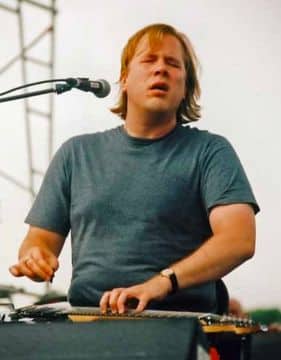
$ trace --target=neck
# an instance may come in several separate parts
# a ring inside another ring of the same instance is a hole
[[[155,114],[148,116],[143,116],[137,115],[139,116],[134,117],[129,114],[127,114],[124,127],[127,133],[131,136],[140,138],[155,139],[162,137],[169,133],[176,125],[176,116],[169,116],[166,114]]]

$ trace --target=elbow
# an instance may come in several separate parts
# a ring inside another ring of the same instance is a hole
[[[249,260],[250,259],[254,256],[255,252],[255,248],[250,248],[252,249],[248,249],[248,250],[245,254],[245,260]]]
[[[247,227],[244,227],[243,236],[241,236],[240,240],[241,248],[243,253],[244,261],[251,259],[255,254],[256,240],[256,232],[254,219],[252,216],[252,222],[251,226]]]
[[[253,237],[250,239],[246,239],[248,240],[244,242],[243,247],[242,253],[242,257],[244,261],[251,259],[254,256],[255,252],[255,238]]]

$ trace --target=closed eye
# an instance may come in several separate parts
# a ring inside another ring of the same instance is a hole
[[[171,63],[169,65],[176,68],[180,68],[181,66],[179,64]]]
[[[169,57],[165,58],[165,63],[172,67],[181,68],[181,63],[176,59],[172,57]],[[158,60],[156,56],[148,56],[141,59],[142,64],[143,63],[152,63]]]
[[[148,58],[145,58],[141,61],[144,62],[151,62],[155,61],[155,58],[151,57],[146,57]]]
[[[173,59],[169,59],[168,61],[167,59],[168,64],[174,67],[180,68],[181,66],[181,64],[177,61]]]

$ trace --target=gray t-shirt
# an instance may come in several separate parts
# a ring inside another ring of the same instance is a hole
[[[252,205],[256,213],[259,209],[245,174],[238,158],[228,141],[223,137],[187,126],[178,125],[168,135],[156,140],[141,139],[128,136],[122,126],[103,132],[74,137],[63,144],[54,157],[47,171],[43,183],[31,210],[26,219],[27,223],[59,233],[66,236],[71,229],[73,274],[68,296],[71,304],[80,305],[97,306],[104,291],[117,287],[126,287],[143,282],[171,264],[196,250],[212,234],[208,219],[210,210],[216,205],[235,203],[247,203]],[[181,290],[177,294],[171,295],[161,302],[151,302],[150,308],[201,311],[216,311],[216,297],[214,281],[190,288]]]

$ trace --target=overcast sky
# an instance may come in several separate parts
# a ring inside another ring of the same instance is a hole
[[[153,22],[166,22],[186,33],[194,45],[202,66],[201,78],[203,115],[200,121],[193,125],[226,136],[234,146],[244,166],[261,209],[257,217],[257,244],[255,257],[224,278],[231,296],[238,297],[247,308],[259,306],[281,306],[280,266],[281,238],[280,216],[281,212],[280,121],[281,65],[281,4],[280,0],[179,0],[175,1],[145,0],[141,1],[109,0],[57,0],[58,13],[56,23],[56,78],[85,76],[92,79],[105,78],[113,85],[111,95],[104,99],[99,99],[90,94],[74,90],[55,97],[54,140],[54,151],[69,137],[88,132],[94,132],[117,126],[122,122],[107,110],[116,101],[121,49],[129,37],[140,28]],[[27,229],[24,219],[31,204],[29,194],[1,176],[1,171],[28,185],[26,133],[22,100],[0,104],[0,238],[1,242],[0,261],[0,284],[9,284],[37,292],[43,292],[44,286],[25,279],[15,279],[8,273],[8,266],[16,261],[18,247]],[[19,52],[18,26],[15,15],[0,8],[0,69]],[[34,158],[37,167],[45,171],[48,163],[46,122],[41,118],[33,122],[33,135]],[[48,15],[26,4],[24,11],[25,19],[25,38],[27,43],[48,25]],[[61,257],[61,267],[53,283],[55,289],[66,291],[70,281],[71,271],[69,238]],[[19,61],[0,76],[0,92],[22,84]],[[29,69],[29,81],[48,79],[48,73],[34,66]],[[40,57],[46,56],[46,44],[41,44],[31,53]],[[36,106],[46,109],[47,95],[35,101]],[[0,0],[0,4],[16,5],[16,0]],[[40,1],[46,4],[50,1]]]

